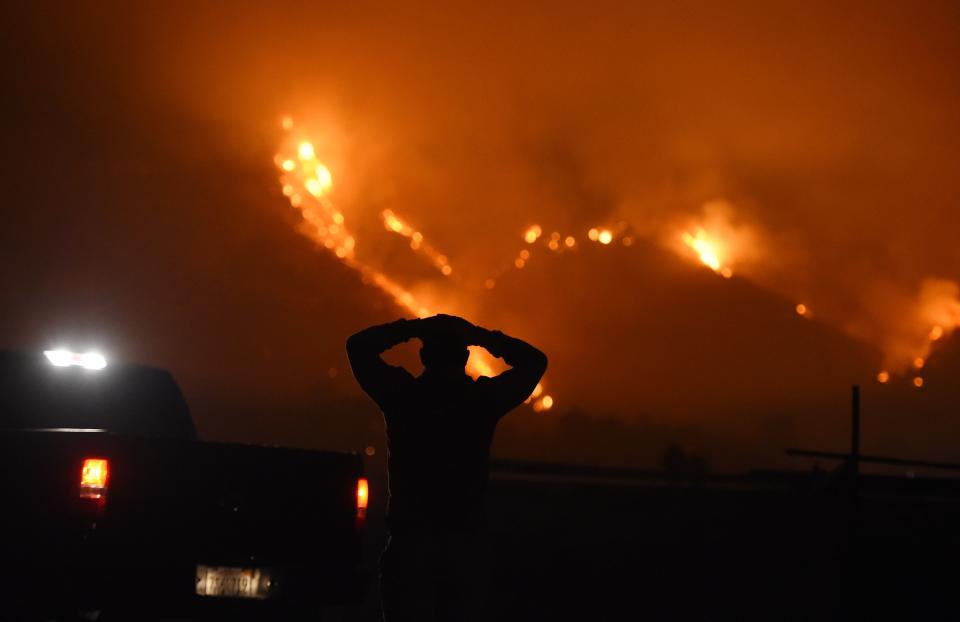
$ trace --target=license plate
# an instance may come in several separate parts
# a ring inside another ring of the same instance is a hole
[[[224,567],[217,567],[198,565],[196,577],[196,593],[201,596],[218,597],[263,599],[268,597],[272,582],[269,574],[259,569]]]

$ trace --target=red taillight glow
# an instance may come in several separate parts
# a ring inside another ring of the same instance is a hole
[[[356,501],[357,517],[365,517],[369,498],[369,489],[368,480],[365,478],[361,478],[357,480]]]
[[[107,489],[109,473],[109,460],[101,458],[88,458],[83,461],[81,472],[80,489],[80,494],[81,498],[101,499],[105,497]]]

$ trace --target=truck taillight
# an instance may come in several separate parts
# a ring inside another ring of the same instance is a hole
[[[357,480],[356,501],[357,518],[364,518],[366,514],[369,497],[369,486],[367,478],[361,478]]]
[[[109,460],[102,458],[88,458],[83,461],[81,472],[80,485],[80,497],[92,499],[104,499],[107,491],[109,472]]]

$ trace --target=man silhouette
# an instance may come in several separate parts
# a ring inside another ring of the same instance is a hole
[[[485,571],[483,534],[485,523],[484,496],[488,478],[489,449],[498,420],[529,397],[547,368],[547,358],[540,350],[518,339],[474,325],[459,317],[440,315],[425,319],[403,320],[367,328],[347,340],[348,357],[357,382],[384,412],[388,444],[389,503],[387,517],[391,537],[381,558],[380,575],[383,615],[387,622],[482,619]],[[469,345],[480,346],[512,367],[496,377],[473,380],[465,372]],[[422,341],[420,356],[425,371],[417,378],[402,368],[386,364],[380,354],[414,337]]]

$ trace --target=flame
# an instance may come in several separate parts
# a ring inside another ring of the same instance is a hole
[[[451,275],[453,271],[452,267],[449,263],[447,256],[439,252],[429,244],[425,242],[423,234],[402,220],[389,208],[380,213],[386,229],[411,240],[410,245],[411,249],[426,256],[437,269],[445,276]]]
[[[316,150],[312,143],[306,140],[295,142],[290,134],[295,126],[292,117],[284,116],[280,124],[288,133],[285,150],[296,152],[278,154],[273,160],[280,170],[280,183],[283,196],[287,197],[291,206],[299,211],[303,219],[300,231],[331,252],[346,265],[360,274],[364,283],[372,284],[386,294],[399,306],[415,317],[428,317],[440,312],[439,308],[419,298],[388,275],[356,257],[355,251],[357,244],[356,238],[347,225],[345,216],[331,199],[334,186],[332,173],[326,165],[317,159]],[[412,249],[427,255],[446,277],[453,272],[447,258],[425,243],[422,234],[411,227],[390,210],[385,210],[382,215],[386,229],[409,238]],[[494,376],[499,365],[492,356],[482,348],[471,347],[466,371],[472,376]],[[541,410],[549,410],[554,405],[552,396],[547,406],[542,403],[545,398],[540,398]],[[538,395],[544,390],[541,384],[533,392]],[[491,289],[493,280],[488,280]],[[532,395],[528,402],[536,398]]]
[[[886,334],[882,336],[885,353],[884,366],[900,374],[906,374],[925,368],[931,354],[942,340],[950,336],[960,324],[960,284],[953,281],[940,279],[927,279],[922,284],[917,298],[900,301],[897,313],[886,317],[887,321],[884,325]]]
[[[715,240],[711,240],[704,229],[698,228],[693,235],[688,232],[684,232],[681,237],[684,244],[695,252],[702,263],[717,273],[727,278],[731,277],[733,273],[731,268],[725,265],[721,259],[722,250],[719,242]]]

